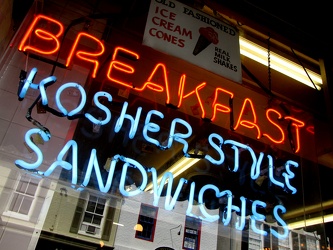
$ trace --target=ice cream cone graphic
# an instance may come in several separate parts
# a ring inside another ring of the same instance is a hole
[[[193,55],[197,55],[211,44],[211,43],[216,44],[218,43],[218,35],[216,31],[214,31],[214,29],[210,27],[201,27],[199,30],[200,35],[193,51]]]

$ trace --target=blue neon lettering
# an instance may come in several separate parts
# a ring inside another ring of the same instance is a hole
[[[258,177],[260,173],[260,165],[257,164],[257,159],[254,152],[252,148],[242,143],[237,142],[233,140],[227,140],[223,143],[226,144],[230,144],[234,146],[236,146],[249,151],[251,155],[253,161],[251,167],[251,178],[254,179],[258,178]],[[240,154],[236,155],[236,151],[238,152],[238,149],[236,150],[235,147],[231,147],[234,149],[235,153],[235,164],[234,169],[238,169],[239,167],[239,155]]]
[[[242,231],[244,229],[245,225],[246,208],[246,198],[242,196],[240,197],[241,203],[241,207],[240,211],[237,212],[241,212],[241,216],[239,216],[237,217],[237,221],[235,227],[237,230],[241,230]]]
[[[260,206],[264,208],[266,207],[266,203],[263,202],[258,200],[255,200],[252,205],[252,215],[250,216],[251,226],[252,229],[255,233],[266,236],[267,234],[267,232],[263,230],[257,228],[256,223],[256,221],[264,221],[265,217],[266,216],[257,212],[257,206]]]
[[[99,125],[104,125],[108,123],[111,119],[111,113],[109,109],[99,102],[99,97],[106,97],[109,102],[113,101],[112,100],[112,96],[109,93],[101,91],[94,94],[94,102],[96,106],[105,112],[106,116],[107,117],[103,120],[101,120],[97,119],[90,114],[89,113],[85,113],[85,117],[89,119],[92,123]]]
[[[24,83],[19,93],[18,94],[19,98],[24,99],[24,98],[26,94],[28,89],[30,88],[34,89],[38,89],[38,85],[33,83],[33,81],[37,72],[37,68],[32,68],[32,69],[29,74],[27,78],[27,79],[24,80]]]
[[[290,166],[298,167],[298,163],[294,161],[290,160],[288,160],[285,165],[287,174],[285,173],[281,174],[285,177],[285,181],[286,185],[292,192],[292,194],[295,194],[297,191],[297,189],[290,184],[289,180],[295,177],[295,174],[290,170]]]
[[[46,96],[46,91],[45,87],[46,87],[56,82],[57,78],[54,76],[50,76],[40,81],[39,85],[34,83],[33,82],[37,72],[37,68],[33,68],[30,72],[26,80],[25,79],[23,85],[18,94],[19,98],[23,100],[26,95],[27,91],[29,88],[36,89],[40,89],[41,101],[43,105],[47,105],[48,103],[47,94]]]
[[[33,128],[33,129],[28,130],[25,135],[25,141],[28,146],[35,152],[37,156],[37,160],[33,163],[28,163],[22,160],[16,160],[15,163],[18,166],[22,167],[26,169],[35,169],[39,167],[42,164],[43,160],[43,154],[42,152],[31,139],[31,137],[33,134],[37,134],[41,136],[44,141],[47,141],[51,138],[45,132],[37,128]]]
[[[148,179],[145,168],[139,163],[133,159],[118,155],[115,155],[110,162],[108,178],[105,185],[104,185],[99,168],[95,149],[92,149],[84,180],[81,186],[83,188],[88,185],[91,177],[92,170],[94,169],[96,174],[99,190],[104,193],[108,192],[111,186],[117,162],[124,161],[119,188],[120,192],[125,196],[134,196],[142,192],[146,187]],[[231,211],[241,212],[241,215],[237,217],[235,228],[238,230],[243,230],[245,225],[246,197],[240,197],[241,203],[241,208],[232,204],[233,195],[228,189],[220,192],[218,188],[212,184],[208,184],[201,188],[198,198],[199,208],[203,216],[197,216],[192,213],[195,187],[195,183],[192,182],[190,188],[189,203],[185,214],[210,222],[218,220],[220,215],[211,215],[206,211],[203,200],[203,194],[208,189],[214,190],[217,198],[227,196],[228,199],[225,213],[222,217],[222,221],[224,225],[228,225],[231,220]],[[45,173],[37,172],[48,177],[58,165],[69,171],[72,170],[72,180],[73,188],[77,183],[77,172],[76,168],[78,151],[76,142],[72,140],[65,145],[58,155],[56,160]],[[168,180],[168,187],[167,198],[165,202],[165,209],[170,211],[174,207],[179,196],[181,190],[186,180],[182,177],[178,185],[171,201],[171,190],[173,179],[173,175],[169,172],[164,175],[160,185],[157,184],[157,174],[155,168],[151,168],[152,175],[154,192],[154,206],[158,206],[158,201],[164,185]],[[29,164],[21,160],[15,162],[17,165],[27,169],[34,169],[41,165],[42,159],[42,153],[39,148],[34,145],[30,138],[33,133],[39,133],[46,142],[49,138],[47,134],[39,129],[31,129],[26,134],[25,139],[28,145],[30,145],[38,155],[38,163]],[[125,181],[128,167],[133,167],[139,170],[142,176],[142,182],[138,189],[130,191],[125,191]],[[263,221],[266,217],[256,211],[257,206],[266,207],[266,203],[257,200],[252,203],[251,229],[258,234],[266,235],[266,232],[257,228],[256,221]],[[285,212],[285,208],[279,205],[274,208],[274,216],[279,223],[284,227],[284,234],[279,234],[273,230],[272,234],[277,237],[285,237],[288,233],[286,224],[279,215],[278,211]],[[72,147],[72,164],[63,160],[64,156],[70,149]],[[295,165],[295,163],[289,160],[288,165]],[[293,173],[289,173],[288,177],[292,177]]]
[[[104,193],[108,192],[110,188],[112,182],[108,183],[109,179],[107,182],[105,186],[104,185],[101,174],[99,165],[96,154],[96,149],[92,149],[91,152],[87,168],[83,183],[81,185],[85,188],[88,184],[90,180],[92,171],[93,169],[94,168],[98,184],[99,188],[100,191]]]
[[[222,164],[224,162],[225,158],[224,152],[222,150],[223,140],[222,136],[219,135],[215,133],[213,133],[209,135],[208,140],[210,145],[217,151],[220,156],[220,159],[218,160],[216,160],[209,155],[205,155],[205,159],[209,161],[213,164],[218,165]],[[217,145],[213,140],[214,138],[218,139],[219,144]]]
[[[176,190],[173,195],[171,193],[172,189],[172,185],[168,183],[168,185],[165,202],[165,209],[168,210],[172,210],[174,207],[179,196],[181,190],[185,182],[186,184],[187,182],[187,180],[183,178],[180,178],[180,179],[177,186]],[[173,179],[173,174],[171,177],[172,181]],[[171,201],[170,202],[170,197],[172,197]]]
[[[41,101],[43,105],[47,105],[48,103],[48,101],[46,93],[46,87],[56,82],[57,78],[54,76],[50,76],[40,81],[39,88],[41,96]]]
[[[73,82],[69,82],[64,84],[57,90],[55,98],[57,107],[64,115],[68,116],[72,116],[80,112],[83,108],[86,102],[86,95],[85,91],[82,86],[78,84]],[[67,89],[68,88],[75,88],[79,90],[81,94],[81,99],[80,103],[78,107],[69,112],[67,111],[61,103],[60,97],[63,90]]]
[[[150,110],[147,114],[145,121],[145,124],[143,128],[143,137],[149,142],[157,146],[161,146],[160,145],[159,141],[150,137],[149,138],[148,132],[152,132],[156,133],[160,131],[160,127],[158,124],[150,122],[152,115],[155,115],[163,119],[164,117],[163,113],[159,112],[161,111],[154,110]]]
[[[98,164],[96,149],[92,149],[84,179],[81,185],[85,187],[89,184],[93,168],[96,174],[99,190],[104,193],[110,190],[116,166],[119,161],[123,162],[122,170],[119,187],[120,192],[125,196],[134,196],[140,193],[145,189],[148,179],[146,170],[139,162],[116,154],[111,160],[105,185]],[[233,198],[231,191],[227,190],[220,192],[216,186],[208,184],[201,189],[198,197],[200,210],[203,216],[197,216],[192,213],[194,199],[195,183],[191,183],[186,214],[208,221],[216,221],[220,216],[209,214],[205,208],[203,201],[204,192],[208,189],[214,190],[217,198],[227,196],[227,205],[222,219],[223,225],[229,225],[232,211],[242,213],[237,218],[235,226],[237,230],[243,230],[245,226],[246,206],[246,197],[240,197],[241,208],[232,204]],[[183,152],[185,156],[189,156],[188,152],[189,146],[187,140],[192,134],[192,128],[190,124],[180,118],[176,118],[172,121],[167,141],[163,146],[158,140],[151,137],[150,133],[156,133],[160,132],[160,126],[152,121],[153,116],[163,119],[164,114],[156,110],[150,110],[146,117],[142,133],[145,140],[163,149],[171,148],[174,141],[183,144]],[[256,180],[259,176],[261,166],[263,161],[264,153],[260,152],[258,160],[252,148],[247,145],[231,140],[224,141],[221,135],[213,133],[208,136],[209,145],[218,153],[216,159],[209,155],[204,155],[205,159],[215,165],[221,165],[225,159],[222,144],[230,144],[234,152],[235,163],[232,171],[237,172],[239,168],[240,153],[241,149],[248,150],[252,157],[251,178]],[[55,98],[57,107],[65,116],[73,116],[82,110],[86,102],[86,94],[83,87],[76,83],[65,83],[57,90]],[[50,176],[58,166],[73,173],[71,182],[73,187],[77,185],[78,171],[78,145],[74,140],[70,140],[64,146],[46,172],[37,172],[45,176]],[[174,178],[170,172],[164,174],[162,180],[158,186],[156,169],[151,168],[154,193],[154,205],[157,206],[164,186],[168,184],[165,202],[165,209],[170,210],[174,208],[182,188],[187,181],[182,177],[178,183],[175,193],[171,195]],[[29,129],[25,136],[25,142],[34,152],[37,156],[37,160],[31,164],[21,160],[16,160],[15,165],[27,169],[36,169],[43,163],[43,153],[31,139],[31,135],[38,134],[45,142],[51,138],[50,134],[39,129]],[[43,105],[47,105],[48,101],[45,88],[57,80],[54,76],[45,78],[38,84],[32,83],[38,70],[33,67],[18,94],[21,99],[25,97],[29,88],[40,90]],[[129,138],[133,139],[138,129],[142,108],[138,107],[135,118],[127,113],[128,103],[124,102],[121,113],[115,124],[114,131],[118,132],[122,129],[125,118],[130,121]],[[286,187],[294,194],[298,191],[291,185],[290,181],[296,175],[291,171],[290,166],[298,167],[298,163],[290,160],[285,163],[286,172],[282,174],[286,184],[275,180],[273,170],[273,158],[267,154],[269,165],[269,177],[272,184],[282,187]],[[105,97],[111,103],[112,97],[109,93],[100,91],[94,94],[94,104],[105,113],[105,120],[99,120],[88,113],[84,114],[86,118],[95,124],[104,125],[111,121],[111,111],[99,101],[99,97]],[[78,107],[69,112],[62,104],[60,98],[63,91],[68,88],[75,88],[79,90],[81,95],[81,101]],[[125,182],[129,168],[136,168],[142,174],[142,183],[137,189],[129,191],[125,190]],[[257,228],[257,221],[263,221],[266,217],[256,211],[258,206],[265,208],[267,203],[256,200],[252,205],[251,228],[257,233],[265,235],[268,233]],[[280,234],[272,228],[271,233],[278,238],[287,237],[288,233],[287,225],[281,218],[278,212],[286,213],[284,206],[279,205],[274,208],[274,216],[278,223],[283,226],[284,232]],[[178,124],[184,125],[188,132],[181,133],[176,132]],[[71,161],[65,161],[65,155],[71,150]]]
[[[203,220],[211,222],[215,221],[219,219],[219,215],[212,215],[210,214],[206,211],[203,199],[203,195],[204,193],[207,189],[211,189],[215,191],[216,196],[218,196],[219,190],[216,186],[211,184],[208,184],[204,186],[200,189],[198,196],[198,200],[199,206],[201,212],[204,216],[205,217],[200,216],[199,218]]]
[[[176,118],[172,121],[170,129],[170,133],[168,141],[168,145],[167,148],[171,148],[173,141],[174,140],[184,145],[183,150],[185,156],[188,156],[188,144],[186,140],[185,139],[190,137],[192,134],[192,128],[189,123],[179,118]],[[187,128],[188,132],[184,134],[179,133],[175,133],[176,125],[178,123],[179,123],[183,125]]]
[[[264,153],[262,152],[260,152],[257,162],[255,170],[254,168],[251,168],[251,175],[253,178],[251,179],[257,179],[259,177],[260,173],[260,166],[261,166],[264,155]]]
[[[194,200],[195,183],[196,182],[192,182],[190,186],[190,190],[188,202],[188,206],[186,211],[186,215],[194,217],[198,217],[196,216],[192,213],[192,211]]]
[[[125,162],[123,166],[122,171],[120,183],[119,188],[120,192],[125,196],[134,196],[142,192],[144,192],[143,191],[147,185],[148,179],[147,174],[143,166],[138,162],[130,158],[122,157],[121,156],[121,160]],[[142,182],[140,186],[138,186],[136,190],[126,191],[125,188],[125,181],[128,167],[133,167],[139,170],[141,174],[142,178]]]
[[[225,190],[221,192],[219,190],[216,186],[211,184],[207,184],[201,188],[198,195],[198,200],[199,206],[201,213],[206,217],[199,217],[203,220],[205,220],[211,222],[218,220],[220,216],[218,215],[212,215],[207,212],[203,201],[203,196],[204,192],[208,189],[211,189],[215,191],[215,194],[217,198],[223,197],[223,196],[227,195],[228,199],[227,211],[226,218],[222,217],[222,221],[224,225],[228,225],[229,224],[231,219],[232,201],[232,195],[231,191],[227,190]]]
[[[128,103],[126,102],[124,102],[122,110],[120,116],[117,121],[115,125],[114,131],[117,133],[119,132],[123,125],[124,120],[125,118],[129,120],[130,122],[129,138],[132,139],[133,139],[135,135],[137,130],[140,117],[142,109],[141,107],[138,107],[136,115],[136,117],[134,118],[126,113],[128,105]]]
[[[232,216],[232,211],[235,207],[232,203],[233,196],[231,191],[229,190],[223,190],[219,195],[219,197],[223,197],[223,196],[227,195],[228,200],[226,208],[227,208],[227,211],[226,216],[223,216],[222,221],[224,225],[228,225],[230,223]]]
[[[281,218],[278,213],[278,210],[281,210],[282,213],[284,213],[286,212],[286,208],[285,207],[281,205],[278,205],[274,207],[273,212],[274,216],[277,221],[282,227],[284,231],[284,233],[283,234],[279,234],[277,231],[272,228],[270,230],[273,235],[279,239],[283,239],[287,237],[288,235],[289,230],[287,225]]]
[[[51,164],[47,171],[44,172],[44,176],[49,176],[54,170],[57,166],[61,166],[63,168],[67,170],[72,170],[72,179],[71,183],[74,185],[78,184],[77,183],[78,169],[78,162],[77,158],[78,156],[78,148],[77,143],[73,140],[71,140],[67,142],[63,148],[59,153],[55,162]],[[72,164],[63,160],[67,152],[71,147],[72,149]]]
[[[171,195],[173,180],[173,176],[171,172],[168,172],[164,173],[162,178],[159,184],[157,182],[157,173],[155,168],[151,168],[150,171],[152,173],[153,191],[154,199],[153,204],[154,206],[158,206],[159,199],[163,190],[165,185],[167,185],[166,197],[165,202],[165,209],[168,210],[172,210],[174,207],[179,195],[184,183],[188,182],[183,178],[181,178],[179,182],[176,190],[173,196],[172,193]],[[170,201],[170,197],[172,197],[171,203]]]
[[[274,175],[274,171],[273,160],[272,156],[268,155],[267,156],[269,160],[269,178],[272,183],[283,188],[284,188],[284,183],[280,182],[276,180],[275,181]]]

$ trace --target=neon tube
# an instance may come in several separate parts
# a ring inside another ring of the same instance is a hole
[[[56,93],[56,98],[55,96],[56,102],[56,104],[59,109],[63,114],[68,116],[72,116],[80,112],[83,108],[86,102],[86,95],[85,91],[82,86],[78,84],[73,82],[68,82],[70,83],[66,83],[60,86]],[[81,94],[81,99],[80,103],[78,107],[69,112],[65,109],[61,103],[60,97],[62,92],[67,88],[75,88],[79,90]]]

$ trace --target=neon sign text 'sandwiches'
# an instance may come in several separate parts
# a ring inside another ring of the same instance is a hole
[[[212,96],[213,100],[209,106],[206,105],[201,95],[202,91],[208,85],[204,81],[191,90],[185,91],[186,79],[186,74],[180,76],[177,93],[178,103],[171,103],[171,87],[168,82],[167,69],[164,63],[160,63],[156,64],[148,78],[141,86],[130,83],[116,76],[117,71],[127,74],[135,74],[135,68],[131,65],[121,60],[121,54],[139,61],[140,55],[134,51],[121,47],[116,47],[109,63],[106,78],[112,82],[135,91],[141,92],[147,90],[165,94],[166,98],[166,105],[178,108],[182,106],[184,100],[190,97],[195,97],[198,102],[201,118],[215,122],[218,111],[219,112],[231,115],[233,111],[233,103],[234,93],[221,87],[216,87]],[[294,138],[290,144],[294,153],[298,153],[301,148],[300,133],[300,129],[305,126],[304,122],[292,116],[283,116],[278,110],[271,108],[266,110],[265,116],[270,125],[269,128],[270,132],[266,131],[267,127],[266,125],[263,131],[258,121],[254,104],[250,98],[245,98],[243,102],[241,110],[235,124],[230,117],[230,128],[235,131],[241,127],[246,128],[254,131],[257,139],[266,138],[271,143],[279,144],[284,143],[289,138]],[[61,22],[49,17],[42,15],[37,15],[27,30],[19,45],[19,51],[32,52],[46,56],[53,56],[59,52],[61,43],[60,39],[64,32],[64,28]],[[74,58],[87,62],[93,65],[91,77],[95,78],[100,66],[98,57],[105,53],[105,46],[101,40],[91,35],[84,32],[79,32],[76,37],[66,59],[65,67],[69,67],[73,62]],[[96,45],[95,51],[88,51],[80,49],[79,44],[83,39],[87,40]],[[289,136],[285,136],[284,128],[278,121],[288,121],[290,126],[287,131]],[[162,84],[153,81],[155,75],[160,74],[162,71]],[[219,97],[228,97],[230,102],[226,103],[219,102]],[[253,118],[251,120],[244,117],[246,112],[251,112]],[[46,28],[40,25],[47,23]]]

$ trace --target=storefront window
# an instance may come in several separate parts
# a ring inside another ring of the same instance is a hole
[[[38,13],[31,9],[10,48],[11,53],[0,80],[1,123],[1,165],[6,166],[6,174],[0,175],[0,194],[1,230],[8,225],[23,237],[19,223],[10,219],[35,219],[33,223],[23,225],[29,232],[28,248],[39,240],[40,245],[58,241],[60,247],[72,245],[80,249],[105,248],[158,249],[232,249],[235,245],[243,250],[270,249],[318,249],[325,236],[322,223],[306,224],[315,216],[322,219],[323,209],[332,207],[330,194],[326,193],[321,197],[319,168],[315,135],[316,117],[311,112],[303,110],[281,95],[269,96],[255,85],[248,71],[243,72],[240,60],[249,63],[239,53],[239,32],[237,28],[178,1],[85,1],[44,1],[43,12]],[[41,195],[38,177],[52,182]],[[252,62],[249,68],[262,73],[262,65]],[[325,177],[329,182],[332,175],[329,170]],[[184,17],[177,26],[176,19],[180,16]],[[153,10],[149,11],[150,3],[156,4]],[[18,171],[26,173],[18,176],[13,173]],[[299,98],[303,93],[294,92]],[[90,247],[83,247],[87,241]]]

